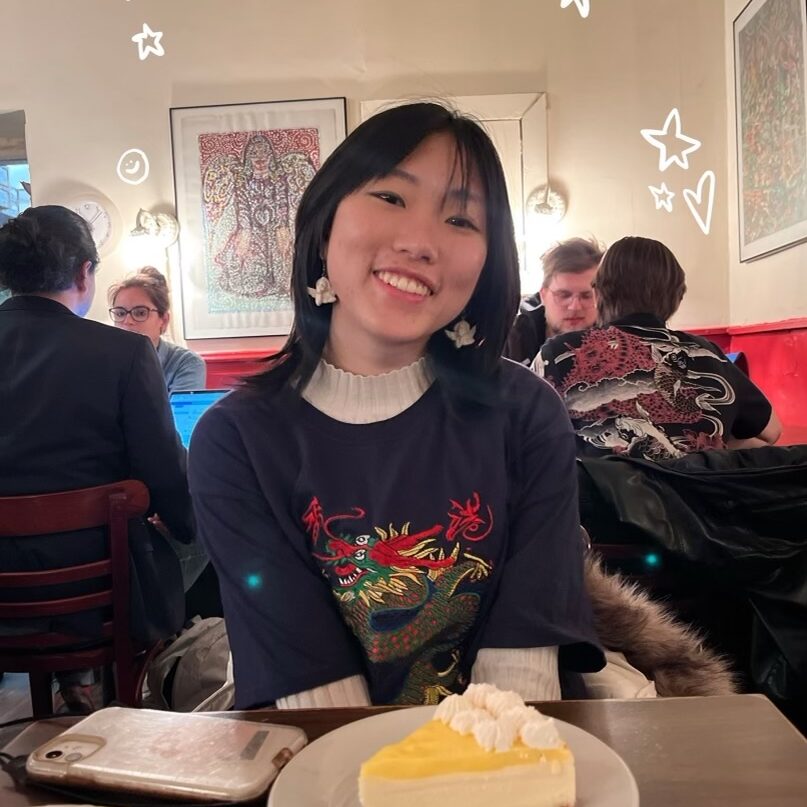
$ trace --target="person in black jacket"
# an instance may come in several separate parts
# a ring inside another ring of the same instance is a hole
[[[554,386],[567,406],[577,436],[579,456],[603,456],[614,453],[657,461],[709,449],[760,447],[777,442],[782,427],[765,394],[712,343],[700,336],[670,329],[666,322],[676,313],[686,291],[685,272],[671,251],[660,241],[634,236],[620,239],[608,249],[597,275],[598,327],[563,334],[544,343],[534,369]]]
[[[163,638],[177,631],[184,621],[183,570],[186,589],[204,566],[204,556],[196,546],[185,469],[185,455],[175,431],[159,361],[151,342],[143,336],[84,319],[93,299],[98,255],[85,220],[62,206],[31,207],[0,228],[0,286],[13,294],[0,308],[0,496],[39,494],[83,488],[133,478],[143,481],[149,489],[155,523],[171,532],[169,540],[147,523],[134,524],[130,533],[132,560],[132,633],[138,639]],[[77,533],[4,540],[0,543],[0,566],[6,571],[62,566],[91,561],[102,555],[104,538],[98,530]],[[101,612],[96,621],[82,617],[4,621],[0,631],[19,633],[60,630],[91,636],[100,629]],[[74,707],[89,706],[80,686],[87,678],[70,673],[58,676],[65,702]],[[54,597],[80,593],[74,586],[69,592],[47,592]],[[0,595],[9,600],[16,594],[8,591]]]
[[[524,364],[531,364],[546,340],[558,334],[584,329],[592,326],[596,319],[596,300],[593,284],[599,263],[603,255],[603,249],[597,241],[580,238],[572,238],[555,245],[542,256],[544,275],[542,287],[538,293],[522,299],[519,314],[514,324],[506,344],[504,356]]]

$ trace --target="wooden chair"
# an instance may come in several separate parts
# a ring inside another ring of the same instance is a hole
[[[0,572],[0,588],[40,588],[80,581],[99,580],[102,589],[93,593],[57,599],[34,598],[24,602],[0,602],[0,619],[28,617],[54,617],[104,608],[111,617],[105,619],[98,638],[51,632],[16,636],[0,636],[0,671],[28,672],[34,717],[52,714],[52,672],[114,666],[114,686],[117,700],[129,706],[138,706],[146,663],[159,645],[135,646],[130,635],[129,519],[144,516],[149,506],[149,493],[142,481],[126,481],[66,492],[0,498],[0,538],[46,535],[91,528],[106,528],[108,554],[96,562],[40,571]]]

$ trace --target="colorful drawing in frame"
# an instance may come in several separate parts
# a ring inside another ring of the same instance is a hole
[[[792,245],[807,238],[807,3],[803,0],[752,0],[734,21],[734,38],[739,214],[740,260],[747,261]]]
[[[294,218],[302,193],[322,162],[345,136],[345,101],[341,98],[255,104],[171,109],[176,199],[179,222],[183,320],[186,339],[203,338],[288,334],[293,318],[290,285]]]
[[[208,277],[208,303],[211,312],[276,309],[289,304],[294,218],[302,193],[320,164],[319,141],[316,129],[262,131],[200,135],[199,142],[205,233],[205,259]]]

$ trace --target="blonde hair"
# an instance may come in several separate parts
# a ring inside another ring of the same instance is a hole
[[[567,273],[580,274],[594,267],[598,266],[603,257],[604,250],[601,244],[594,239],[587,239],[575,237],[554,245],[541,256],[543,267],[544,275],[542,288],[547,288],[555,275]]]

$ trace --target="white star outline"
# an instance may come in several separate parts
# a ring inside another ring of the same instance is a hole
[[[656,210],[664,209],[668,212],[672,212],[673,208],[672,199],[677,195],[667,187],[665,182],[662,182],[660,187],[655,187],[649,184],[648,188],[653,196]]]
[[[165,52],[160,40],[164,33],[160,31],[155,32],[144,22],[142,32],[132,36],[131,40],[137,44],[138,48],[138,56],[141,61],[145,60],[151,53],[157,56],[163,56]],[[147,44],[145,40],[154,40]]]
[[[590,11],[590,0],[561,0],[560,4],[561,10],[570,7],[574,3],[583,19],[588,18]]]
[[[641,136],[650,144],[659,149],[659,171],[665,171],[674,163],[685,169],[689,168],[688,155],[701,147],[701,141],[684,135],[681,130],[681,120],[678,108],[673,108],[668,115],[662,129],[641,129]],[[676,139],[689,144],[686,148],[681,149],[680,152],[668,153],[667,144],[658,138],[668,136],[672,122],[676,125],[674,135]]]

